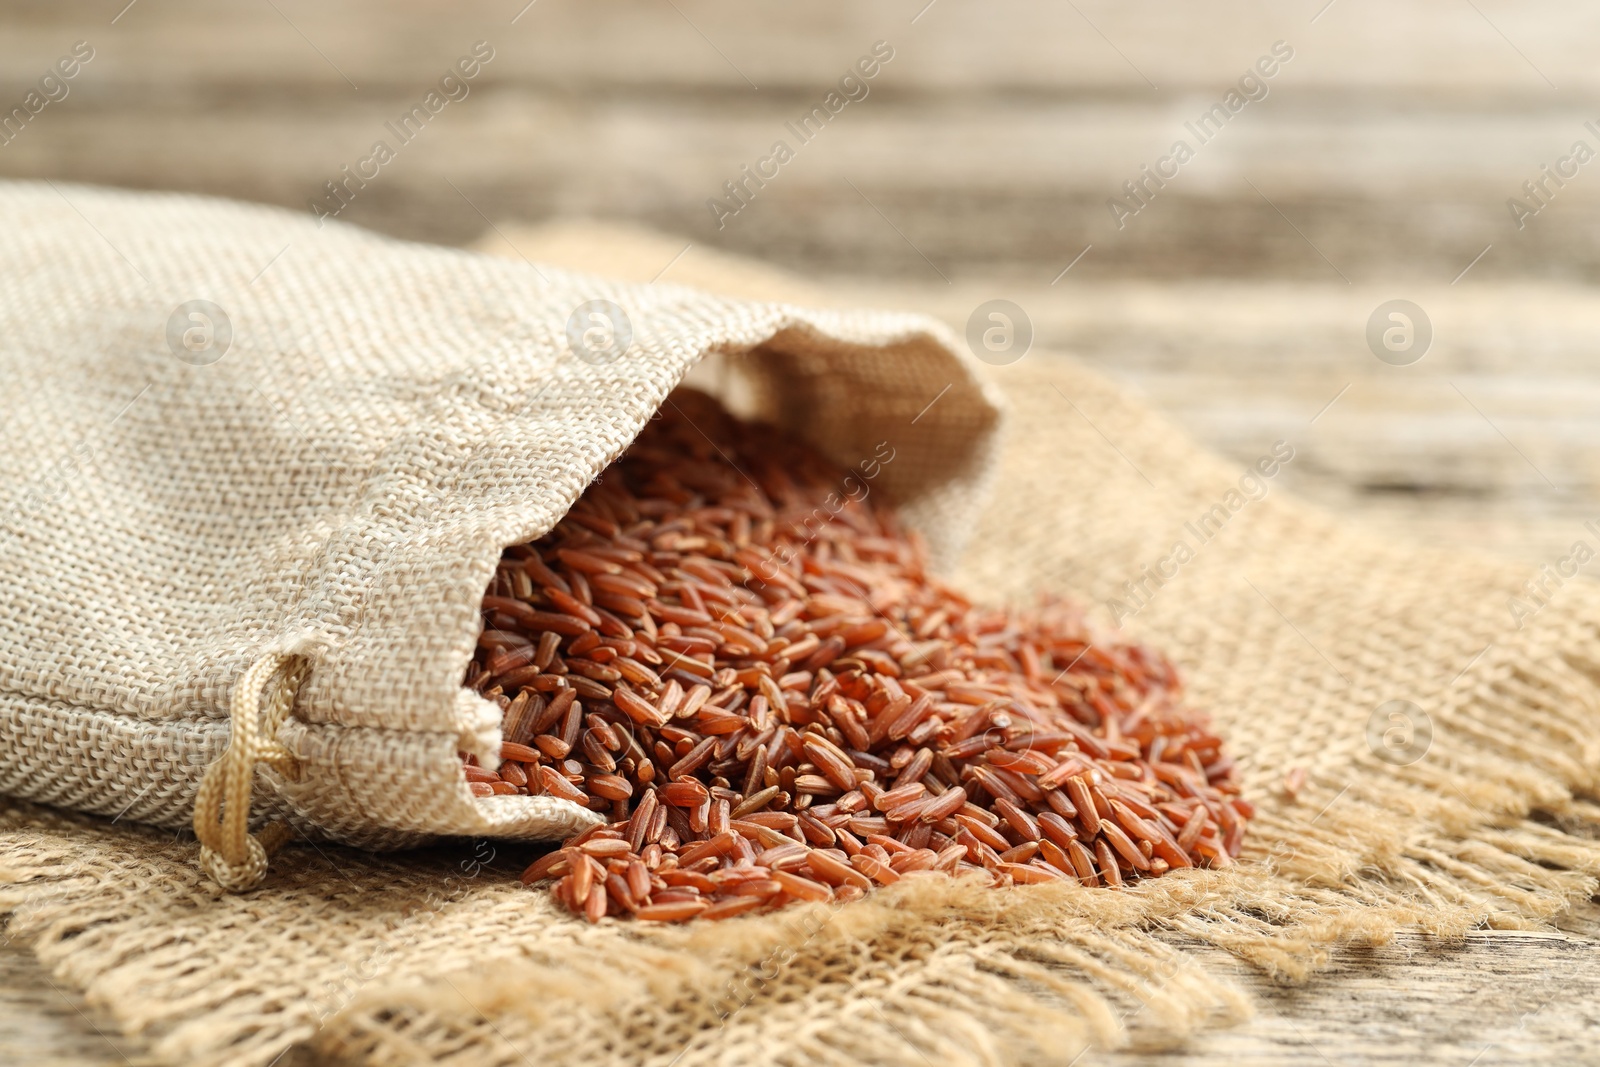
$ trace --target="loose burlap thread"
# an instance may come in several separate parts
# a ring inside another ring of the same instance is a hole
[[[1211,709],[1241,763],[1247,792],[1262,808],[1238,868],[1167,876],[1118,893],[1049,886],[997,892],[963,881],[894,888],[842,909],[796,908],[774,915],[658,931],[627,923],[581,924],[515,883],[518,846],[483,841],[401,856],[306,844],[285,849],[263,889],[246,897],[224,895],[192,866],[192,842],[19,803],[4,812],[3,897],[14,936],[25,938],[48,965],[170,1062],[265,1063],[291,1042],[339,1059],[365,1062],[789,1064],[1071,1062],[1087,1044],[1169,1040],[1247,1013],[1245,997],[1168,943],[1172,933],[1210,943],[1287,979],[1306,979],[1341,941],[1379,941],[1408,926],[1449,938],[1474,927],[1534,928],[1595,890],[1600,810],[1588,803],[1600,758],[1600,620],[1589,603],[1559,599],[1516,632],[1506,626],[1505,602],[1526,577],[1521,567],[1381,539],[1275,493],[1251,503],[1150,599],[1131,626],[1180,661],[1195,701]],[[1170,550],[1178,529],[1221,499],[1243,472],[1204,452],[1120,389],[1064,359],[1038,353],[992,374],[1012,413],[994,492],[954,578],[980,598],[1023,600],[1047,590],[1101,604]],[[1413,701],[1431,717],[1432,744],[1408,767],[1383,762],[1368,743],[1373,709],[1394,698]],[[659,268],[656,245],[592,229],[581,266],[644,279]],[[760,298],[749,277],[704,259],[695,282]],[[1299,764],[1311,773],[1296,798],[1280,791],[1284,771]],[[527,255],[540,256],[537,236],[512,235]]]

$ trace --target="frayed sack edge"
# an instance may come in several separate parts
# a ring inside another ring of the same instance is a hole
[[[366,991],[324,1031],[320,1046],[366,1062],[518,1062],[516,1048],[611,1047],[624,1062],[736,1063],[740,1048],[764,1048],[769,1060],[812,1066],[859,1063],[863,1047],[885,1063],[1072,1062],[1086,1047],[1174,1047],[1199,1030],[1248,1018],[1249,997],[1172,944],[1187,939],[1219,948],[1282,982],[1304,982],[1329,963],[1338,945],[1380,945],[1408,928],[1451,942],[1476,929],[1543,929],[1600,885],[1600,807],[1587,801],[1600,771],[1600,625],[1578,616],[1544,628],[1540,637],[1486,659],[1448,702],[1427,761],[1400,768],[1366,759],[1345,778],[1313,779],[1294,801],[1266,811],[1252,825],[1242,863],[1228,871],[1183,871],[1115,893],[1069,886],[995,890],[971,881],[912,879],[843,909],[823,905],[677,930],[636,926],[632,936],[600,953],[508,950],[490,968]]]

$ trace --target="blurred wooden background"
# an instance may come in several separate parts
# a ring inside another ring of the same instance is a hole
[[[1488,242],[1497,244],[1471,277],[1590,281],[1600,270],[1600,174],[1581,173],[1524,232],[1514,229],[1503,202],[1586,133],[1600,76],[1593,59],[1600,9],[1446,0],[1220,3],[1188,11],[1157,3],[901,0],[870,4],[740,4],[724,0],[623,0],[602,5],[546,0],[318,4],[300,0],[215,5],[196,0],[14,0],[6,5],[0,64],[9,101],[77,38],[98,53],[65,101],[0,154],[2,172],[218,193],[301,207],[480,38],[496,51],[461,106],[452,105],[359,198],[345,217],[402,236],[461,244],[482,230],[482,219],[446,182],[495,219],[575,213],[630,219],[806,270],[939,280],[914,247],[947,275],[1050,280],[1090,241],[1097,245],[1073,280],[1231,278],[1414,285],[1449,282]],[[1267,87],[1125,231],[1114,230],[1103,203],[1280,39],[1295,52]],[[720,233],[702,202],[785,133],[877,39],[895,49],[866,99],[850,106]],[[900,241],[867,202],[869,198],[910,240]],[[1320,258],[1277,212],[1281,210],[1328,259]]]
[[[1133,383],[1212,445],[1246,460],[1279,436],[1297,443],[1299,490],[1422,535],[1548,561],[1597,513],[1595,329],[1588,284],[1600,273],[1600,162],[1579,169],[1519,231],[1506,204],[1581,139],[1597,150],[1599,9],[1528,8],[1496,0],[1228,2],[1191,10],[1153,3],[897,0],[869,5],[751,5],[722,0],[375,2],[323,5],[297,0],[211,5],[195,0],[12,0],[0,17],[0,98],[8,108],[78,39],[96,50],[69,90],[0,150],[0,174],[208,192],[303,208],[388,131],[477,40],[488,41],[496,58],[351,203],[340,217],[403,237],[465,244],[493,225],[574,215],[628,220],[834,281],[858,299],[925,308],[959,325],[987,298],[1011,298],[1035,320],[1037,349],[1070,351]],[[1278,40],[1294,51],[1265,88],[1119,231],[1104,203],[1179,139]],[[1362,340],[1367,314],[1395,296],[1417,301],[1435,322],[1433,349],[1413,368],[1379,364]],[[860,99],[807,145],[788,132],[878,40],[895,51]],[[783,138],[796,157],[721,228],[704,203]],[[1352,388],[1314,424],[1309,420],[1347,384]]]
[[[623,220],[681,236],[684,258],[719,250],[766,258],[851,301],[925,309],[961,329],[979,303],[1001,297],[1021,305],[1035,327],[1034,360],[1069,352],[1134,386],[1210,445],[1245,462],[1282,437],[1299,452],[1283,479],[1298,491],[1405,536],[1511,554],[1535,567],[1560,555],[1600,513],[1600,368],[1593,349],[1600,332],[1600,160],[1579,168],[1520,229],[1506,207],[1580,141],[1600,153],[1600,8],[1474,0],[1226,2],[1194,7],[1111,0],[742,4],[727,0],[513,0],[203,3],[198,0],[11,0],[0,12],[0,108],[6,114],[77,40],[89,41],[95,57],[0,153],[0,175],[196,191],[306,208],[400,118],[480,39],[495,50],[481,74],[361,190],[340,218],[408,238],[466,245],[492,229],[574,215]],[[1571,939],[1481,938],[1454,955],[1411,966],[1414,943],[1348,963],[1340,977],[1304,995],[1266,990],[1264,1019],[1202,1047],[1204,1061],[1411,1057],[1489,1064],[1593,1054],[1567,1040],[1585,1022],[1566,991],[1600,982],[1592,923]],[[0,1049],[120,1061],[75,1001],[14,952],[0,972],[14,1010]],[[1277,41],[1294,51],[1265,87],[1119,230],[1105,204],[1159,157]],[[1433,347],[1412,367],[1380,363],[1363,339],[1369,314],[1394,297],[1416,301],[1434,324]],[[801,145],[790,130],[878,40],[895,55],[814,141]],[[783,139],[796,156],[721,227],[705,202]]]

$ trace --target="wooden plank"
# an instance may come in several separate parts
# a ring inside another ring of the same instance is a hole
[[[1385,6],[1342,0],[1315,22],[1272,5],[1236,3],[1183,12],[1138,5],[936,4],[912,25],[922,0],[877,8],[810,6],[758,10],[731,2],[580,4],[543,0],[511,25],[519,4],[481,0],[443,12],[429,3],[215,7],[190,1],[135,5],[111,25],[118,3],[29,4],[8,10],[0,44],[0,100],[16,100],[74,38],[91,39],[98,52],[63,99],[0,151],[0,174],[184,189],[252,198],[300,209],[364,154],[476,39],[497,49],[469,98],[452,105],[363,192],[343,217],[407,237],[464,243],[489,217],[535,219],[555,212],[630,218],[803,269],[921,277],[1019,275],[1055,270],[1089,241],[1098,247],[1080,269],[1087,278],[1172,278],[1204,273],[1308,280],[1430,278],[1445,282],[1491,242],[1479,275],[1591,277],[1600,272],[1600,182],[1583,170],[1525,229],[1516,230],[1505,202],[1581,136],[1598,146],[1580,90],[1600,75],[1584,58],[1598,37],[1591,16],[1488,9],[1422,1]],[[1284,34],[1298,41],[1296,59],[1121,230],[1105,202],[1165,152],[1250,64]],[[863,101],[849,106],[814,143],[802,145],[783,125],[818,104],[843,71],[881,38],[897,49]],[[783,138],[797,158],[721,229],[705,203]]]
[[[324,188],[383,141],[400,151],[340,217],[405,237],[462,244],[481,230],[484,218],[534,220],[553,213],[626,218],[803,270],[909,278],[1053,276],[1089,242],[1096,250],[1077,268],[1085,279],[1174,278],[1206,274],[1335,282],[1398,277],[1445,284],[1490,243],[1496,247],[1474,270],[1492,279],[1553,270],[1579,277],[1600,268],[1600,248],[1590,237],[1600,215],[1600,181],[1570,187],[1545,215],[1518,233],[1504,207],[1507,196],[1583,129],[1578,111],[1538,111],[1493,118],[1419,107],[1402,122],[1381,121],[1381,106],[1327,113],[1325,101],[1283,102],[1213,145],[1121,231],[1114,225],[1105,201],[1166,150],[1182,127],[1170,104],[1041,103],[970,108],[871,98],[805,146],[784,126],[813,100],[706,107],[698,100],[618,100],[603,104],[488,87],[442,113],[415,143],[403,145],[385,127],[422,93],[370,94],[344,108],[213,107],[203,98],[163,102],[152,123],[153,102],[138,93],[71,97],[0,152],[0,174],[235,195],[303,210],[313,198],[336,207]],[[797,149],[796,158],[732,217],[714,215],[707,200],[733,204],[723,188],[781,140]]]
[[[696,84],[750,91],[741,70],[765,90],[832,79],[862,46],[882,37],[905,45],[909,86],[945,92],[1088,90],[1156,94],[1215,88],[1234,79],[1276,39],[1294,43],[1309,82],[1413,91],[1475,92],[1499,100],[1508,92],[1538,99],[1555,93],[1540,73],[1577,97],[1600,86],[1590,46],[1600,28],[1595,12],[1485,2],[1480,13],[1448,0],[1341,0],[1317,17],[1324,3],[1227,2],[1194,9],[1159,3],[1082,0],[1075,5],[1041,5],[1028,0],[996,0],[983,4],[897,0],[866,6],[837,0],[803,5],[753,6],[733,0],[619,0],[599,6],[575,0],[540,0],[513,22],[527,0],[461,0],[445,9],[425,0],[361,0],[332,7],[309,0],[279,0],[273,5],[215,5],[196,0],[139,3],[115,21],[127,0],[21,0],[6,5],[7,35],[0,42],[0,67],[16,76],[13,58],[52,56],[67,34],[125,48],[119,67],[134,76],[143,58],[160,58],[168,81],[208,84],[251,81],[349,89],[338,70],[365,89],[450,60],[464,38],[502,40],[528,58],[516,77],[548,86]]]
[[[1019,304],[1033,325],[1037,360],[1063,351],[1128,384],[1210,447],[1246,465],[1275,439],[1290,441],[1298,453],[1280,480],[1281,487],[1405,537],[1512,555],[1535,565],[1557,559],[1580,537],[1600,545],[1584,523],[1600,518],[1600,383],[1593,364],[1593,337],[1600,332],[1600,307],[1585,288],[1556,286],[1447,285],[1391,287],[1308,285],[1085,283],[1075,270],[1059,284],[917,285],[851,280],[834,288],[838,298],[865,305],[914,308],[944,319],[959,332],[981,302],[1000,296]],[[1425,308],[1436,338],[1424,358],[1405,368],[1382,363],[1365,344],[1366,320],[1380,304],[1403,293]]]
[[[1181,1051],[1131,1051],[1091,1054],[1082,1062],[1124,1067],[1327,1063],[1476,1065],[1592,1063],[1592,1029],[1597,1022],[1596,998],[1600,993],[1600,944],[1568,935],[1470,934],[1461,945],[1444,947],[1412,934],[1383,947],[1339,952],[1331,969],[1305,987],[1279,987],[1212,950],[1200,955],[1250,990],[1259,1006],[1255,1017],[1236,1028],[1205,1033]]]
[[[0,1062],[15,1064],[68,1065],[87,1067],[126,1064],[140,1054],[143,1045],[122,1035],[112,1021],[88,1006],[83,996],[53,979],[30,952],[12,943],[0,943]]]

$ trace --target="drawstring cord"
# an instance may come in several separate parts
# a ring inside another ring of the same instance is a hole
[[[237,682],[231,698],[231,734],[228,747],[219,759],[207,767],[196,795],[193,827],[200,844],[200,865],[225,891],[239,892],[255,888],[263,881],[271,856],[293,836],[284,823],[271,823],[252,837],[248,827],[253,780],[257,764],[265,764],[292,779],[299,777],[300,763],[275,737],[292,706],[297,692],[310,671],[309,660],[291,653],[269,653],[254,663]]]

